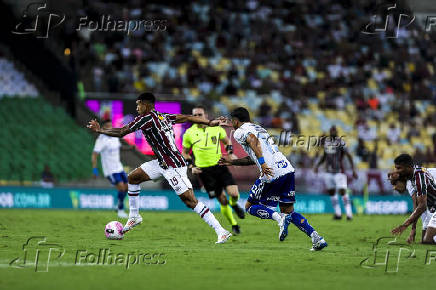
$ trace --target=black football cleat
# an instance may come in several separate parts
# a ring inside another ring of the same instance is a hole
[[[235,235],[239,235],[241,233],[240,228],[240,226],[238,225],[233,225],[232,227],[232,231]]]
[[[245,212],[240,206],[236,204],[237,205],[232,206],[233,210],[234,210],[238,217],[238,218],[243,219],[245,218]]]
[[[334,215],[333,218],[335,220],[341,220],[342,219],[342,215]]]

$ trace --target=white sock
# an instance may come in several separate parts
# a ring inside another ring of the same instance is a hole
[[[312,243],[314,243],[318,240],[319,240],[320,237],[319,234],[315,231],[314,230],[310,236],[312,240]]]
[[[353,217],[351,203],[350,199],[348,194],[344,194],[342,197],[343,202],[346,212],[347,217],[351,218]]]
[[[140,185],[138,185],[128,184],[129,207],[129,218],[132,217],[139,215],[139,201]]]
[[[214,229],[217,235],[219,235],[224,232],[226,231],[220,224],[216,218],[214,216],[209,209],[204,203],[200,202],[199,202],[193,210],[198,214],[199,214],[202,219],[210,226]]]
[[[281,213],[275,212],[272,214],[272,219],[278,222],[278,224],[281,220],[282,216],[279,214]]]
[[[436,244],[436,235],[434,237],[433,235],[433,240]]]
[[[339,204],[339,200],[336,194],[335,193],[332,197],[331,195],[331,202],[335,212],[336,217],[337,216],[341,216],[341,209]]]

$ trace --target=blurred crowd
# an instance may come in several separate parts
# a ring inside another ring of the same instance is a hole
[[[217,113],[224,114],[232,107],[244,102],[260,123],[267,127],[289,130],[296,134],[305,133],[302,124],[302,113],[309,111],[313,119],[329,111],[346,111],[344,131],[356,139],[349,150],[356,155],[362,168],[378,168],[380,157],[390,161],[396,152],[383,157],[384,150],[401,144],[400,149],[412,150],[418,163],[436,162],[436,111],[434,106],[436,102],[435,69],[436,44],[432,33],[424,31],[417,24],[399,28],[398,38],[388,38],[383,34],[365,34],[361,31],[371,20],[376,7],[374,1],[334,1],[330,0],[284,1],[235,0],[182,2],[174,5],[154,4],[140,5],[138,0],[116,5],[97,0],[89,3],[86,8],[77,11],[78,16],[86,16],[97,21],[102,14],[111,15],[113,19],[130,19],[163,20],[165,27],[136,31],[129,35],[124,32],[92,32],[86,29],[65,31],[66,44],[72,48],[73,63],[87,92],[133,93],[146,90],[184,96],[188,101],[204,103]],[[311,167],[317,155],[300,151],[294,158],[305,167]],[[320,135],[328,129],[320,124]],[[325,117],[333,122],[335,117]]]

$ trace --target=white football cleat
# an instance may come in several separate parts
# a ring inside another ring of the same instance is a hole
[[[142,223],[142,218],[138,213],[138,215],[133,217],[129,217],[128,221],[127,222],[123,229],[123,233],[125,233],[132,229],[134,227]]]
[[[325,241],[323,237],[318,234],[318,233],[314,231],[313,233],[312,242],[312,248],[309,250],[314,251],[319,251],[328,246],[327,242]]]
[[[221,244],[226,242],[232,235],[230,232],[226,231],[224,232],[219,235],[218,234],[218,239],[216,243],[217,244]]]
[[[122,210],[118,210],[118,217],[121,218],[128,218],[128,214]]]

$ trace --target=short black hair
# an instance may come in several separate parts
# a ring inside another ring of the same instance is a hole
[[[111,119],[107,119],[103,120],[102,124],[104,125],[104,124],[108,123],[112,123]]]
[[[201,105],[196,105],[192,108],[195,109],[203,109],[203,110],[206,114],[207,110],[205,107],[206,106]]]
[[[402,154],[401,154],[394,159],[394,163],[397,165],[404,165],[409,167],[413,167],[414,165],[413,158],[408,154],[404,153]]]
[[[156,99],[153,93],[150,92],[146,92],[141,94],[137,97],[137,100],[153,104],[155,103]]]
[[[242,107],[239,107],[237,108],[230,113],[232,114],[230,114],[232,118],[236,118],[241,122],[250,122],[250,116],[248,110]]]

